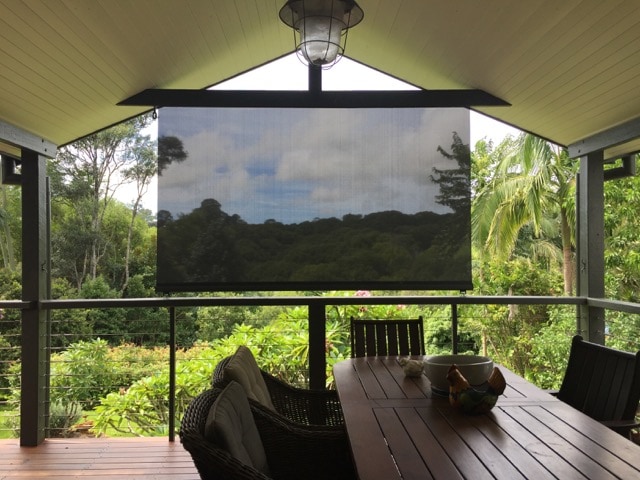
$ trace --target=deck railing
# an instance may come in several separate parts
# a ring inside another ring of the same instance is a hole
[[[164,309],[168,312],[169,332],[166,351],[162,352],[167,363],[169,380],[167,423],[158,427],[158,431],[166,432],[170,440],[174,440],[176,428],[176,351],[189,346],[178,344],[176,332],[179,325],[177,312],[182,308],[205,307],[299,306],[308,308],[308,340],[309,344],[308,369],[309,388],[319,389],[325,388],[327,365],[325,338],[326,334],[326,312],[329,307],[351,305],[363,306],[386,305],[449,306],[452,342],[449,349],[455,354],[458,350],[458,323],[465,318],[459,314],[465,305],[557,305],[576,310],[580,306],[591,306],[635,315],[640,313],[640,304],[601,299],[579,297],[481,296],[456,295],[452,296],[405,296],[329,297],[313,296],[265,297],[178,297],[119,299],[45,300],[38,305],[45,310],[108,309],[117,308]],[[14,410],[5,402],[5,406],[0,403],[0,436],[7,436],[7,430],[19,423]],[[0,311],[10,309],[33,309],[39,306],[31,302],[3,301],[0,305]],[[0,398],[5,397],[1,389],[6,387],[6,379],[0,379]],[[0,354],[0,363],[5,361],[12,355]],[[104,389],[114,388],[117,392],[118,385],[105,385]],[[147,336],[153,332],[128,332]],[[0,343],[0,353],[10,347]],[[70,332],[67,344],[72,342],[74,333]],[[57,349],[53,348],[49,351],[54,354]],[[50,388],[55,388],[49,379]]]

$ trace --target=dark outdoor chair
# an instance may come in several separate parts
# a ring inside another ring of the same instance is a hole
[[[336,390],[313,390],[295,387],[262,370],[258,366],[252,353],[246,346],[240,346],[234,355],[225,358],[215,368],[212,381],[213,387],[223,387],[232,380],[238,381],[247,391],[247,395],[251,402],[258,402],[280,414],[292,421],[302,425],[321,425],[338,427],[344,430],[344,418]]]
[[[355,479],[355,473],[345,432],[322,427],[299,428],[261,405],[248,402],[243,388],[234,381],[223,389],[213,388],[197,396],[188,406],[182,420],[179,433],[182,445],[189,452],[202,480],[272,479],[319,479]]]
[[[418,319],[384,320],[356,319],[351,316],[351,357],[414,355],[425,355],[423,319],[421,315]]]
[[[564,378],[560,389],[555,395],[561,400],[613,429],[624,436],[630,436],[630,431],[640,425],[635,419],[640,399],[640,351],[635,354],[584,341],[581,336],[575,336],[572,341],[569,359]]]

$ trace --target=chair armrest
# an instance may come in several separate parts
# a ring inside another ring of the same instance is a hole
[[[277,412],[295,422],[306,425],[328,425],[339,426],[344,425],[344,418],[336,390],[311,390],[295,387],[262,370],[260,370],[270,395],[273,405]],[[232,358],[226,357],[216,365],[212,378],[212,387],[223,388],[226,384],[223,373],[225,368]]]
[[[229,478],[249,480],[273,480],[258,470],[243,463],[228,453],[207,440],[203,434],[208,413],[220,390],[211,389],[202,393],[192,400],[181,421],[179,432],[180,440],[184,447],[190,454],[202,480],[216,480],[222,478]]]
[[[189,451],[200,476],[201,480],[217,480],[221,478],[229,478],[249,480],[273,480],[271,477],[267,476],[258,470],[243,463],[225,451],[215,446],[206,440],[203,436],[191,431],[181,431],[180,440],[185,449]]]
[[[607,421],[599,421],[604,425],[610,428],[636,428],[640,427],[640,422],[633,420],[611,420]]]
[[[344,428],[310,425],[300,426],[274,413],[266,407],[257,403],[252,403],[251,408],[258,430],[262,439],[270,468],[274,477],[286,479],[333,480],[350,480],[356,478],[355,470],[351,459],[348,439]]]
[[[640,427],[640,422],[634,419],[630,420],[620,420],[598,421],[603,425],[624,436],[629,437],[631,429],[638,428]]]
[[[227,356],[217,363],[215,367],[213,372],[211,384],[212,388],[224,388],[226,384],[223,379],[223,375],[224,369],[231,360],[231,356]]]

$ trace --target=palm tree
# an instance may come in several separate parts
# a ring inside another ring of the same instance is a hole
[[[485,148],[480,150],[480,161],[482,171],[491,172],[489,177],[476,182],[477,188],[472,206],[472,228],[474,243],[485,253],[498,258],[510,259],[525,242],[528,256],[562,263],[565,294],[570,295],[573,289],[574,278],[573,257],[575,214],[575,181],[577,166],[570,160],[566,151],[534,135],[524,133],[514,139],[510,136],[494,152]],[[531,238],[526,238],[527,229],[531,232]],[[494,168],[488,168],[486,163],[491,163]]]

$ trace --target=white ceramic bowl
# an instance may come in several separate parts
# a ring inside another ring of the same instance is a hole
[[[493,362],[489,357],[474,355],[441,355],[429,356],[424,359],[424,372],[431,382],[432,388],[435,392],[448,395],[449,389],[449,384],[446,377],[449,369],[453,364],[457,365],[461,373],[468,381],[472,385],[480,385],[486,381],[492,373],[493,367]]]

